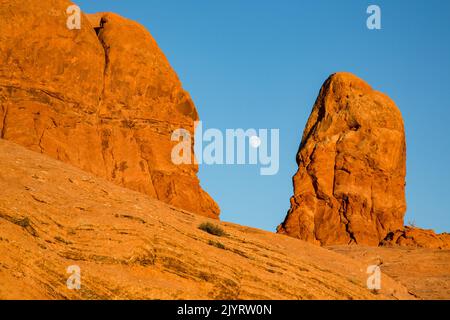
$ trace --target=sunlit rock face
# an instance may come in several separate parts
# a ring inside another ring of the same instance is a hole
[[[305,128],[297,156],[298,170],[293,178],[294,194],[291,200],[291,207],[284,222],[278,227],[278,232],[322,245],[341,244],[352,244],[378,245],[388,233],[403,228],[403,220],[406,209],[405,193],[406,149],[403,120],[399,110],[391,99],[382,93],[374,90],[364,81],[349,73],[337,73],[329,77],[322,87]]]
[[[174,129],[183,128],[193,133],[198,114],[189,94],[184,90],[176,74],[150,34],[143,26],[114,14],[81,15],[81,28],[72,30],[67,27],[69,1],[59,0],[23,1],[7,0],[0,3],[0,138],[13,141],[35,151],[41,152],[107,179],[117,184],[148,195],[178,207],[210,217],[218,218],[219,208],[209,195],[201,189],[197,175],[198,166],[194,164],[176,165],[171,161],[171,150],[176,142],[170,140]]]

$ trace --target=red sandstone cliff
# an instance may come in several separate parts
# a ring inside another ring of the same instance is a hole
[[[107,179],[121,186],[141,192],[178,207],[210,217],[219,218],[219,208],[210,196],[201,189],[196,173],[198,169],[196,165],[175,166],[171,160],[171,151],[174,144],[171,140],[171,134],[175,129],[184,128],[193,133],[198,114],[189,94],[184,90],[176,74],[152,37],[143,26],[114,14],[81,15],[81,30],[69,30],[66,25],[68,15],[66,11],[71,3],[66,0],[52,0],[30,1],[25,5],[23,1],[3,0],[0,6],[0,137],[20,144],[34,151],[41,152]]]

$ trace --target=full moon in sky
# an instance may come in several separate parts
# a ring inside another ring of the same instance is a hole
[[[257,136],[252,136],[251,138],[250,136],[249,142],[250,140],[250,145],[254,148],[256,149],[257,148],[261,145],[261,141],[259,137]]]

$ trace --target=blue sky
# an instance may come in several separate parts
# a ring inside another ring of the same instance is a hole
[[[321,85],[330,74],[339,71],[349,71],[364,79],[376,89],[388,94],[398,105],[404,117],[407,139],[407,197],[408,209],[405,221],[411,220],[421,227],[434,229],[439,232],[450,231],[450,141],[450,0],[411,1],[407,0],[374,1],[354,0],[341,1],[257,0],[149,0],[145,1],[77,0],[77,4],[86,12],[110,11],[140,22],[151,32],[194,100],[205,128],[280,128],[280,170],[276,176],[260,176],[258,167],[247,165],[201,166],[199,175],[204,188],[218,203],[223,211],[220,219],[273,231],[284,218],[289,207],[289,199],[293,192],[291,179],[296,170],[295,157],[304,127]],[[366,25],[366,9],[371,4],[379,5],[382,13],[382,30],[367,30]]]

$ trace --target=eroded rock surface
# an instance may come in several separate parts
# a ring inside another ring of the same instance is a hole
[[[322,245],[354,243],[358,244],[377,245],[391,232],[403,228],[403,219],[406,208],[405,195],[406,149],[403,120],[399,110],[391,99],[382,93],[374,90],[364,81],[349,73],[338,73],[329,77],[322,87],[305,128],[297,156],[298,170],[293,179],[294,195],[291,199],[291,207],[285,220],[278,228],[278,232]]]
[[[110,13],[81,16],[81,30],[69,30],[66,25],[68,15],[66,11],[71,3],[65,0],[51,0],[31,1],[1,0],[0,5],[0,137],[20,144],[34,151],[41,152],[105,178],[119,185],[141,192],[178,207],[210,217],[219,217],[219,207],[200,186],[197,176],[197,164],[176,166],[171,162],[171,151],[176,142],[171,142],[171,134],[175,129],[184,128],[193,134],[195,121],[199,119],[196,109],[189,95],[183,88],[176,74],[150,34],[139,24]]]

